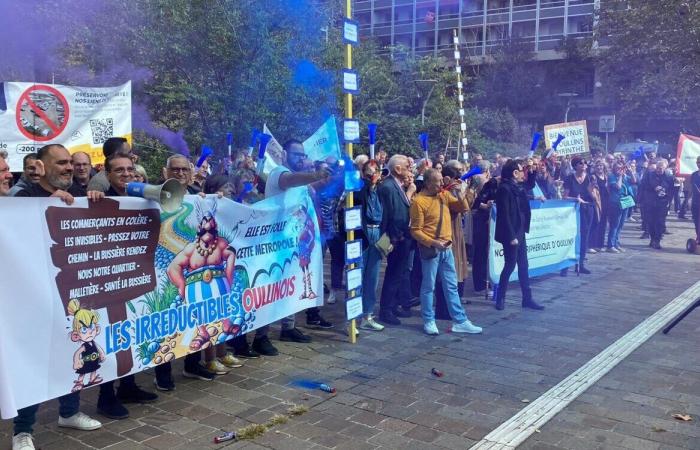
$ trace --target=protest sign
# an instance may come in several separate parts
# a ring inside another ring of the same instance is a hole
[[[309,162],[322,161],[328,158],[335,160],[341,159],[341,151],[335,117],[331,116],[308,138],[303,142],[304,150],[307,156]],[[267,146],[264,167],[262,173],[265,178],[276,166],[285,164],[282,146],[274,137]],[[266,134],[274,135],[265,125],[263,129]]]
[[[530,230],[526,235],[529,272],[530,277],[534,277],[544,274],[558,271],[577,264],[579,255],[579,204],[574,202],[561,200],[548,200],[543,202],[538,200],[530,202],[532,211]],[[503,246],[495,240],[495,226],[497,218],[497,209],[495,205],[491,209],[489,228],[489,277],[492,284],[498,284],[500,275],[504,267]],[[510,281],[518,280],[517,267],[511,276]]]
[[[585,153],[589,153],[589,144],[586,120],[581,121],[555,124],[546,125],[544,128],[546,148],[551,149],[552,143],[556,141],[559,134],[564,135],[564,140],[557,146],[556,153],[561,156]]]
[[[70,208],[56,199],[5,199],[4,211],[22,219],[22,226],[0,223],[0,244],[8,256],[0,273],[0,304],[4,305],[0,321],[0,372],[3,386],[0,390],[0,413],[3,418],[15,416],[17,409],[133,373],[215,345],[309,307],[323,304],[321,244],[313,202],[306,187],[299,187],[247,207],[224,198],[186,196],[181,208],[174,213],[159,212],[156,204],[140,198],[107,199],[88,205],[87,199],[78,199]]]
[[[81,151],[89,154],[94,165],[103,161],[102,145],[107,138],[115,136],[125,137],[131,142],[131,81],[117,87],[93,88],[19,82],[4,82],[5,101],[7,109],[0,112],[0,148],[8,152],[11,171],[21,171],[23,155],[34,152],[48,143],[62,144],[72,153]]]
[[[678,175],[687,176],[698,170],[696,162],[698,157],[700,157],[700,137],[685,134],[681,134],[678,143],[676,161],[676,172]]]

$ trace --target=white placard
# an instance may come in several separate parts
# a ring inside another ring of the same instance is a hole
[[[589,145],[587,129],[587,122],[585,120],[572,122],[546,125],[544,128],[546,149],[552,149],[552,143],[556,141],[559,134],[563,134],[564,138],[556,149],[556,153],[560,156],[585,153],[589,153]]]
[[[347,279],[347,290],[352,291],[357,289],[361,287],[362,283],[362,268],[357,268],[346,271]]]
[[[354,44],[358,43],[358,27],[357,23],[346,20],[344,21],[343,32],[343,39],[346,41]]]
[[[362,228],[362,216],[360,207],[356,207],[354,208],[345,210],[345,225],[346,231],[355,230]]]
[[[362,299],[361,295],[353,298],[346,300],[346,312],[347,320],[351,320],[356,318],[362,315],[363,312]]]
[[[361,258],[362,254],[362,242],[359,240],[355,240],[357,241],[346,242],[346,261],[352,261]]]
[[[346,71],[343,74],[343,89],[350,91],[358,91],[358,78],[357,73]]]
[[[359,121],[355,120],[347,119],[343,123],[343,137],[345,142],[359,142],[360,136]]]

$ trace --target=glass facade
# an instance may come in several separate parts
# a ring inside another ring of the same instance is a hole
[[[536,52],[554,51],[564,38],[584,38],[592,36],[594,12],[600,0],[354,0],[355,17],[360,23],[362,35],[375,37],[383,52],[390,52],[394,45],[418,54],[452,55],[452,30],[460,29],[460,45],[468,57],[482,57],[488,55],[505,40],[516,39]]]

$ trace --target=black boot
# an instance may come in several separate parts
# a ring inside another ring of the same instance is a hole
[[[495,308],[498,310],[503,310],[505,306],[505,289],[504,289],[500,286],[497,287],[495,294]]]
[[[523,292],[522,307],[531,309],[536,310],[544,310],[545,307],[535,302],[532,298],[532,294],[531,289],[528,289]]]

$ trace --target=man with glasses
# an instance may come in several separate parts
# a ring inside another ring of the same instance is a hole
[[[167,159],[166,166],[163,170],[163,175],[165,180],[173,178],[177,180],[182,186],[186,188],[188,194],[196,194],[200,192],[200,190],[197,186],[193,184],[193,167],[189,159],[182,155],[177,154],[171,156]]]
[[[332,171],[323,164],[318,170],[311,172],[306,171],[307,163],[307,156],[304,150],[303,143],[295,139],[291,139],[283,144],[283,154],[287,165],[276,166],[269,174],[265,187],[265,198],[279,194],[291,188],[327,181],[330,177]],[[281,320],[281,327],[280,340],[302,343],[311,343],[311,337],[302,333],[295,325],[295,316],[291,315]],[[313,307],[306,310],[307,324],[319,328],[332,328],[333,324],[323,319],[320,314],[319,308]]]
[[[115,381],[106,382],[100,385],[100,392],[97,403],[97,411],[106,417],[117,420],[129,417],[129,412],[122,403],[152,403],[158,398],[156,394],[142,390],[136,383],[134,375],[129,375],[120,379],[120,385],[115,394],[114,387]],[[105,161],[105,173],[110,186],[104,194],[111,197],[126,196],[126,185],[134,179],[134,162],[127,154],[116,153]]]
[[[123,154],[128,156],[135,164],[137,157],[132,152],[131,148],[127,140],[122,137],[111,137],[104,142],[103,147],[103,153],[105,160],[116,154]],[[98,191],[105,192],[109,189],[110,185],[106,175],[105,171],[101,171],[91,178],[88,184],[87,190],[92,191]]]
[[[409,224],[409,215],[410,201],[405,192],[403,186],[409,171],[409,162],[407,157],[403,155],[392,155],[387,164],[389,175],[376,189],[383,208],[380,230],[382,234],[386,233],[394,248],[387,257],[387,264],[380,299],[380,305],[379,320],[388,325],[396,326],[401,324],[399,317],[410,317],[410,310],[404,307],[403,311],[399,310],[399,306],[409,300],[401,295],[410,284],[410,279],[408,267],[413,240],[410,233]]]

